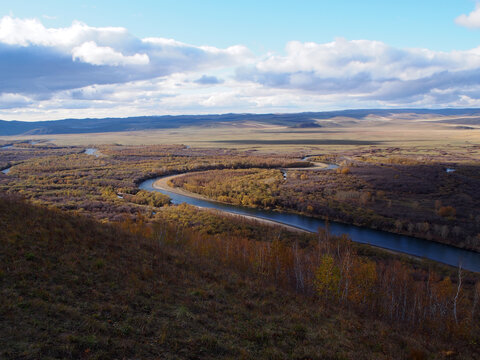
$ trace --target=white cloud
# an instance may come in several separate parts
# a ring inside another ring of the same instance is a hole
[[[132,116],[137,115],[227,112],[273,112],[326,110],[335,108],[480,106],[480,47],[465,51],[438,52],[427,49],[399,49],[379,41],[339,39],[326,43],[292,41],[286,44],[285,52],[281,54],[269,53],[255,58],[247,47],[239,45],[231,46],[223,49],[210,46],[197,46],[159,37],[138,38],[129,33],[126,28],[113,27],[96,28],[77,21],[67,28],[47,28],[39,20],[14,18],[8,15],[0,19],[0,67],[9,70],[0,74],[0,119],[46,119],[70,117]]]
[[[11,93],[2,93],[4,94],[0,94],[0,109],[10,109],[28,106],[29,105],[33,103],[33,100],[25,96],[19,94]]]
[[[110,47],[101,47],[92,41],[84,43],[81,45],[72,49],[72,54],[73,60],[78,60],[95,65],[110,65],[114,66],[125,65],[145,65],[150,62],[148,55],[137,53],[131,56],[126,56],[121,53],[116,51]]]
[[[20,19],[9,16],[4,16],[0,21],[0,42],[11,45],[27,46],[32,45],[70,49],[83,43],[90,40],[102,45],[109,43],[122,43],[129,36],[128,32],[125,28],[115,27],[111,27],[95,28],[78,21],[73,22],[71,26],[66,28],[46,28],[38,19]]]
[[[477,3],[477,4],[474,10],[470,13],[468,15],[464,14],[461,15],[456,18],[455,21],[458,25],[470,28],[480,28],[480,3]]]
[[[322,95],[341,95],[363,99],[398,102],[407,104],[427,95],[436,97],[439,90],[454,89],[451,99],[460,96],[461,92],[480,83],[480,48],[465,51],[437,52],[426,49],[397,49],[378,41],[338,39],[332,42],[323,44],[309,42],[305,43],[294,41],[287,44],[285,55],[271,54],[254,66],[241,67],[237,71],[237,80],[255,82],[269,88],[289,89],[293,91],[305,91]]]
[[[165,76],[175,73],[193,72],[202,69],[212,69],[244,63],[252,56],[249,50],[242,46],[234,46],[223,49],[212,47],[191,45],[168,39],[158,38],[141,39],[129,34],[126,28],[114,27],[92,27],[80,22],[75,22],[68,28],[46,28],[38,19],[20,19],[5,15],[0,21],[0,67],[9,68],[8,74],[2,74],[2,85],[0,92],[47,94],[52,94],[57,91],[79,88],[95,84],[114,84]]]
[[[391,47],[384,43],[378,41],[362,40],[354,40],[350,41],[340,38],[332,42],[323,44],[309,42],[303,43],[296,41],[289,42],[286,47],[286,56],[271,55],[257,64],[256,68],[261,72],[280,73],[313,73],[321,77],[348,78],[363,74],[368,74],[374,79],[386,79],[394,77],[403,80],[410,80],[431,75],[441,70],[464,70],[478,67],[480,63],[480,48],[467,51],[446,53],[442,52],[436,52],[426,49],[399,49]]]

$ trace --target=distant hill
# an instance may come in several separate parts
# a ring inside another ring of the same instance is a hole
[[[187,126],[211,126],[221,123],[234,123],[253,122],[275,125],[280,125],[297,128],[322,127],[321,121],[339,117],[352,120],[362,120],[371,116],[382,117],[400,116],[405,115],[405,119],[427,116],[453,117],[453,119],[439,119],[439,121],[456,124],[480,125],[480,109],[440,109],[436,110],[426,109],[364,109],[362,110],[349,110],[322,112],[288,113],[284,114],[231,114],[163,116],[150,116],[119,118],[103,118],[69,119],[33,122],[17,121],[6,121],[0,120],[0,135],[4,136],[17,135],[67,134],[127,131],[135,131],[151,129],[162,129],[177,128]]]

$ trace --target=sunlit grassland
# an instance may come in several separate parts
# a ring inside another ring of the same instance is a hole
[[[183,144],[195,147],[215,147],[245,149],[255,149],[261,151],[302,151],[306,152],[323,151],[335,152],[347,150],[362,146],[369,146],[374,145],[382,147],[395,146],[404,148],[415,147],[423,147],[425,151],[440,146],[461,146],[480,142],[480,128],[464,129],[451,125],[428,122],[415,122],[400,120],[391,120],[387,121],[360,121],[354,125],[300,129],[296,129],[280,126],[250,123],[245,123],[233,125],[225,124],[213,127],[186,127],[174,129],[84,134],[60,134],[7,137],[0,137],[0,141],[23,140],[32,138],[46,140],[58,145],[80,145],[84,146],[99,144],[146,145],[159,144]]]

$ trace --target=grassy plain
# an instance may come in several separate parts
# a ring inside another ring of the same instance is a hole
[[[201,127],[183,127],[175,129],[85,134],[56,134],[28,136],[0,137],[4,141],[35,139],[46,140],[58,145],[78,145],[82,146],[104,144],[142,145],[165,144],[183,144],[194,147],[215,147],[245,149],[254,149],[264,151],[300,151],[309,153],[326,149],[330,151],[342,151],[353,147],[375,145],[382,147],[396,146],[407,147],[422,147],[426,149],[442,146],[463,146],[480,142],[480,126],[473,126],[463,127],[458,125],[435,122],[431,119],[368,119],[354,122],[348,121],[333,121],[324,127],[316,128],[290,128],[283,126],[247,122],[238,124],[220,124],[214,127],[207,126]]]

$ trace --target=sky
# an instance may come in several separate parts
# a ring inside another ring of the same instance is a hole
[[[428,108],[480,106],[480,4],[470,0],[376,1],[372,0],[298,1],[191,1],[179,0],[95,1],[25,0],[0,3],[0,119],[33,121],[67,118],[177,114],[300,112],[358,108]]]

